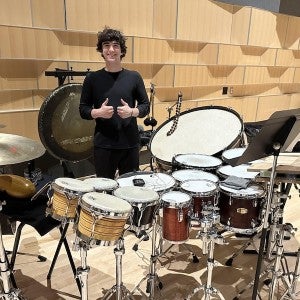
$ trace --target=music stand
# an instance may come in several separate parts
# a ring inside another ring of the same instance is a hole
[[[300,109],[289,110],[274,112],[265,123],[260,131],[251,142],[241,157],[226,160],[230,165],[235,166],[262,158],[273,154],[274,157],[270,179],[270,183],[268,193],[266,209],[262,232],[258,256],[255,278],[253,288],[252,300],[256,300],[261,267],[267,234],[268,222],[268,218],[271,206],[271,200],[273,193],[274,184],[276,173],[277,160],[280,152],[285,151],[292,142],[299,136],[300,126]]]

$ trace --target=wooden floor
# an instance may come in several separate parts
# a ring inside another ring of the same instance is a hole
[[[24,226],[19,249],[22,253],[17,256],[15,267],[15,278],[19,287],[26,299],[48,300],[69,299],[80,299],[80,294],[64,247],[62,247],[50,280],[46,279],[60,235],[59,229],[54,229],[49,233],[42,237],[30,226]],[[200,260],[195,263],[191,254],[183,244],[173,245],[167,252],[160,255],[155,266],[158,278],[162,285],[162,289],[155,292],[155,298],[175,300],[184,299],[196,288],[207,282],[207,256],[202,254],[202,240],[196,237],[198,230],[193,229],[190,233],[190,237],[187,243],[188,248],[192,250]],[[212,286],[220,291],[225,299],[233,299],[238,293],[246,288],[239,299],[251,299],[252,289],[246,287],[254,279],[257,261],[257,255],[240,253],[233,261],[232,266],[225,266],[226,262],[249,238],[236,238],[231,232],[224,232],[224,240],[229,244],[215,244],[214,257],[217,265],[213,268]],[[125,252],[122,258],[122,277],[124,288],[131,292],[142,279],[140,287],[133,292],[133,299],[147,299],[149,295],[146,291],[147,276],[149,272],[149,263],[151,255],[151,239],[138,244],[138,249],[133,250],[133,246],[139,241],[133,233],[127,232],[124,240]],[[114,247],[97,246],[87,251],[87,264],[90,268],[88,275],[88,295],[91,300],[103,299],[104,294],[116,284]],[[290,193],[291,199],[287,200],[284,212],[284,223],[290,223],[295,227],[300,228],[299,191],[293,187]],[[300,229],[291,239],[284,241],[284,251],[297,251],[300,244]],[[14,235],[5,235],[3,238],[6,250],[13,249]],[[259,286],[262,299],[266,299],[269,291],[268,286],[261,280]],[[81,266],[80,252],[71,250],[76,267]],[[67,238],[71,248],[75,237],[74,232],[70,225]],[[296,262],[296,257],[286,257],[292,273]],[[41,263],[35,255],[44,255],[48,259]],[[201,299],[201,291],[194,295],[191,299]],[[166,250],[171,245],[164,241],[162,249]],[[264,259],[262,270],[271,265]],[[281,284],[278,288],[279,295],[285,290]],[[255,243],[258,248],[260,241],[257,237]],[[247,249],[253,249],[252,245]],[[110,299],[115,299],[114,295]]]

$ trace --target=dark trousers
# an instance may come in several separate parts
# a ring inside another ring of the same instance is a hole
[[[94,148],[94,160],[96,173],[97,177],[103,177],[108,178],[115,179],[116,171],[118,170],[120,175],[130,172],[137,171],[139,170],[139,146],[134,148],[126,149],[112,149]]]

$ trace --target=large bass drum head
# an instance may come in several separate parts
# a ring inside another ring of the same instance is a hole
[[[54,90],[45,100],[40,109],[38,120],[38,128],[41,141],[49,153],[60,160],[75,161],[83,160],[89,158],[92,154],[93,142],[94,122],[89,120],[85,120],[80,117],[79,111],[79,107],[82,85],[78,83],[73,83],[64,85],[63,85]]]
[[[240,140],[243,129],[243,123],[238,113],[233,110],[219,106],[205,106],[186,111],[180,114],[178,121],[177,127],[171,135],[166,135],[172,126],[175,117],[173,117],[162,124],[155,132],[152,136],[150,142],[150,150],[155,159],[164,166],[171,166],[173,157],[178,154],[193,153],[212,155],[221,154],[222,151],[232,146]]]

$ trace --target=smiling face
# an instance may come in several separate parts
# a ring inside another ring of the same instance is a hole
[[[102,43],[102,55],[104,59],[107,63],[120,63],[121,61],[122,53],[120,45],[117,41],[107,41]]]

